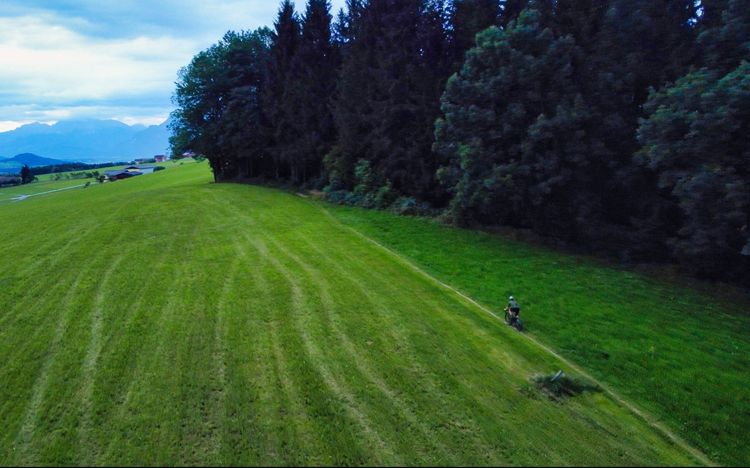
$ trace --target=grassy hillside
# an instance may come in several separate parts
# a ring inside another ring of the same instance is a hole
[[[576,372],[538,346],[324,214],[315,204],[293,195],[256,187],[212,183],[206,164],[190,164],[137,178],[0,204],[0,238],[5,240],[0,296],[0,464],[565,464],[696,464],[701,462],[603,392],[592,391],[554,402],[530,384],[532,377],[562,369],[575,376]],[[530,328],[541,329],[532,314],[536,306],[526,299]],[[351,222],[356,212],[344,213]]]
[[[750,373],[750,300],[742,293],[727,287],[701,285],[700,290],[603,265],[599,261],[560,253],[483,233],[446,227],[431,220],[400,217],[389,213],[324,205],[339,220],[404,255],[435,276],[496,310],[501,310],[509,294],[514,294],[521,302],[528,333],[551,345],[564,356],[590,370],[599,379],[610,384],[630,400],[646,409],[715,459],[734,466],[750,464]]]

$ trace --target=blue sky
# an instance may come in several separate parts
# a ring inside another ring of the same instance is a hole
[[[194,55],[219,40],[226,30],[252,29],[265,25],[271,27],[278,7],[278,1],[246,0],[59,0],[49,1],[27,0],[2,0],[0,7],[0,131],[7,131],[29,122],[51,123],[72,118],[102,118],[119,120],[128,123],[157,124],[163,122],[173,108],[170,99],[179,68],[187,64]],[[333,0],[333,12],[344,5],[344,0]],[[296,2],[298,12],[304,11],[304,0]]]

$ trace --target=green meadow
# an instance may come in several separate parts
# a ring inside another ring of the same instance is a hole
[[[0,286],[0,465],[115,465],[322,465],[657,465],[748,464],[750,391],[747,387],[750,341],[747,297],[726,287],[709,291],[610,267],[591,259],[554,252],[495,236],[444,227],[432,221],[334,206],[278,190],[238,184],[214,184],[207,165],[190,162],[136,178],[9,201],[14,191],[0,189],[0,238],[4,239]],[[534,378],[561,370],[584,385],[585,392],[555,399],[533,384]],[[511,293],[519,297],[528,331],[521,335],[487,312],[502,313],[502,300]],[[43,182],[47,191],[86,181]]]

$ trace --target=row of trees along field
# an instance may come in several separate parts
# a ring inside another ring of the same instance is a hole
[[[624,259],[676,260],[709,277],[747,281],[750,261],[750,10],[745,0],[415,0],[352,0],[333,17],[327,0],[309,0],[300,14],[289,0],[282,2],[273,28],[229,33],[181,70],[175,94],[172,143],[175,154],[190,150],[207,155],[216,180],[265,180],[324,190],[330,200],[408,211],[430,208],[461,225],[505,225],[527,229],[568,242],[617,253]]]

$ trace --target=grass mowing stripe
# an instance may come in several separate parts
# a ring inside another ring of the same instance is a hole
[[[275,251],[286,257],[300,268],[295,269],[304,273],[316,287],[321,303],[321,310],[326,320],[326,324],[329,330],[334,333],[336,340],[331,340],[332,336],[327,337],[328,342],[322,349],[331,349],[335,343],[340,343],[347,354],[347,358],[351,359],[360,374],[360,378],[370,382],[375,385],[392,405],[399,409],[406,424],[397,424],[404,427],[417,427],[421,433],[426,444],[431,445],[430,453],[434,451],[440,452],[444,460],[451,460],[451,463],[456,463],[444,447],[431,441],[434,437],[427,429],[406,406],[402,401],[398,400],[394,391],[367,365],[363,356],[355,350],[354,346],[337,324],[336,309],[329,291],[329,285],[322,275],[323,272],[312,267],[289,249],[286,248],[276,239],[264,234],[263,239],[274,247]],[[235,211],[235,216],[250,219],[251,225],[260,231],[264,231],[257,221],[251,219],[241,211]],[[403,441],[412,445],[414,441]],[[336,374],[332,368],[329,373]],[[352,398],[346,399],[352,404]]]
[[[39,408],[43,397],[48,388],[48,382],[50,369],[60,346],[64,334],[72,315],[72,309],[66,310],[85,272],[81,271],[76,278],[62,302],[63,306],[57,326],[46,356],[32,388],[32,393],[23,419],[23,423],[19,431],[14,444],[15,456],[17,460],[22,460],[22,463],[37,464],[38,462],[28,452],[39,415]]]
[[[264,267],[263,259],[248,253],[248,247],[252,248],[244,232],[244,219],[232,224],[243,231],[232,237],[233,231],[227,228],[228,241],[233,247],[236,255],[225,281],[221,297],[217,309],[217,331],[220,331],[223,351],[225,390],[222,394],[225,415],[221,451],[218,459],[229,465],[269,464],[273,461],[278,462],[279,453],[273,443],[278,434],[275,427],[261,425],[262,418],[258,414],[268,410],[267,420],[273,420],[273,411],[278,411],[279,392],[270,384],[273,364],[261,358],[264,354],[271,354],[270,333],[261,333],[270,320],[266,313],[271,307],[267,304],[250,309],[248,305],[266,296],[267,286],[260,272]],[[236,213],[226,207],[225,200],[220,199],[214,191],[210,191],[216,206],[216,212],[229,216]],[[261,352],[260,346],[265,346],[266,353]],[[248,367],[252,367],[252,371],[244,372]]]
[[[96,293],[94,307],[91,320],[90,337],[83,363],[80,406],[82,414],[80,428],[80,442],[87,456],[83,458],[84,462],[90,465],[94,463],[96,451],[91,434],[92,428],[92,413],[94,384],[95,374],[102,345],[101,340],[102,320],[105,292],[105,288],[108,284],[113,273],[124,259],[124,255],[122,252],[116,259],[111,262],[109,267],[103,275]]]
[[[122,376],[130,378],[122,394],[124,398],[117,412],[109,421],[103,420],[117,436],[105,440],[99,439],[95,464],[161,464],[170,459],[176,459],[177,455],[171,451],[175,447],[165,446],[160,436],[163,431],[160,421],[164,421],[164,426],[173,426],[179,418],[167,418],[168,411],[174,409],[175,399],[161,399],[170,393],[165,390],[173,377],[169,371],[164,371],[164,365],[159,365],[168,359],[169,333],[173,331],[167,324],[180,322],[174,320],[180,301],[179,296],[184,290],[179,286],[187,284],[187,264],[178,261],[170,270],[172,274],[170,284],[161,300],[148,308],[156,313],[148,314],[147,308],[141,316],[145,321],[133,332],[140,331],[144,333],[139,336],[137,360],[131,364],[132,373]],[[162,453],[153,453],[136,440],[118,435],[126,431],[133,431],[141,437],[153,437],[156,444],[162,448]],[[189,231],[178,235],[184,249],[198,231],[199,225],[194,223]],[[159,374],[166,378],[156,378]],[[151,388],[150,392],[144,390]]]
[[[239,269],[239,264],[245,256],[241,246],[235,241],[234,247],[236,252],[235,259],[229,269],[215,307],[216,313],[214,328],[213,358],[217,381],[212,386],[211,399],[212,407],[212,418],[210,430],[211,445],[208,459],[221,461],[222,434],[220,430],[221,421],[225,418],[221,417],[225,407],[225,396],[227,383],[226,372],[226,304],[231,291],[231,287]]]
[[[86,245],[87,236],[94,234],[96,238],[101,235],[101,224],[92,218],[91,227],[84,229],[82,233],[77,230],[70,233],[70,240],[61,247],[39,254],[39,259],[35,262],[28,264],[14,275],[25,277],[35,285],[30,288],[19,285],[18,289],[23,291],[24,300],[18,301],[2,315],[0,315],[0,329],[7,326],[4,322],[15,315],[17,311],[26,308],[42,291],[48,291],[49,286],[39,279],[46,279],[35,276],[31,273],[42,270],[51,272],[77,254],[83,256],[81,252],[74,251],[68,255],[68,250],[81,245]],[[59,241],[57,237],[51,236],[55,240],[49,244],[53,246]],[[56,283],[55,287],[64,287]]]
[[[621,397],[610,388],[584,370],[539,341],[529,334],[525,332],[524,337],[546,352],[554,356],[581,375],[600,386],[611,398],[640,418],[650,426],[657,430],[669,439],[706,465],[717,466],[703,452],[689,444],[652,416]],[[350,231],[388,253],[406,266],[453,293],[478,309],[500,321],[504,320],[491,310],[455,288],[439,280],[422,269],[405,257],[357,230],[344,224],[336,218],[323,206],[312,202],[307,202],[317,207],[334,223],[342,228]]]
[[[300,403],[299,390],[292,375],[282,344],[281,333],[278,325],[286,319],[278,314],[286,302],[280,303],[268,293],[272,287],[268,279],[274,277],[266,272],[270,265],[269,256],[263,245],[253,242],[252,238],[244,234],[244,241],[253,247],[259,258],[259,267],[264,267],[263,271],[257,268],[251,270],[251,277],[260,300],[257,311],[262,308],[269,310],[268,323],[268,349],[272,363],[270,370],[273,386],[281,391],[276,393],[275,417],[279,422],[274,435],[280,438],[280,457],[285,465],[304,464],[310,447],[314,446],[314,431],[312,427],[311,417],[305,407]],[[288,298],[289,295],[285,288],[275,292]],[[291,347],[292,343],[286,340],[285,347]]]
[[[450,454],[438,441],[426,428],[402,402],[396,399],[395,392],[389,389],[387,385],[365,362],[361,353],[356,352],[351,342],[337,325],[337,314],[328,290],[328,284],[322,272],[311,266],[294,253],[296,247],[291,238],[285,236],[283,246],[278,239],[264,234],[263,238],[279,253],[279,258],[285,257],[291,261],[290,269],[303,272],[315,287],[320,303],[312,316],[321,318],[324,322],[322,331],[325,335],[321,350],[330,350],[340,347],[343,355],[332,355],[318,359],[333,363],[342,362],[352,362],[358,373],[356,379],[350,368],[345,369],[330,367],[329,374],[338,376],[342,388],[351,388],[351,384],[345,384],[343,379],[350,378],[362,389],[362,382],[369,382],[382,393],[375,397],[382,400],[383,396],[389,404],[384,406],[398,408],[400,421],[391,421],[388,427],[417,428],[419,434],[413,434],[409,437],[404,437],[388,442],[398,445],[403,452],[414,450],[416,438],[421,437],[423,444],[430,447],[424,454],[424,461],[432,460],[435,464],[439,459],[431,459],[434,453],[440,453],[443,460],[452,460]],[[256,231],[268,232],[259,221],[255,221]],[[367,418],[382,418],[383,414],[373,414],[368,412]],[[315,327],[309,326],[305,328],[313,333]],[[263,219],[267,223],[274,223],[274,219]],[[236,216],[248,216],[240,211]],[[349,403],[355,404],[353,396]]]
[[[382,283],[387,284],[392,291],[388,296],[396,296],[400,286],[396,286],[391,282],[384,279],[388,277],[388,272],[382,272],[383,280],[376,280],[373,274],[374,270],[370,268],[368,277],[370,288],[359,287],[363,295],[370,297],[371,301],[374,299],[368,289],[375,289],[380,287]],[[472,403],[475,405],[481,405],[483,411],[490,415],[493,412],[492,407],[476,399],[477,395],[467,387],[465,395],[472,395]],[[433,386],[432,390],[429,393],[431,399],[440,399],[442,395],[449,395],[454,393],[448,386],[444,390]],[[442,387],[445,387],[445,383],[453,381],[453,385],[457,387],[464,387],[461,382],[453,379],[449,376],[441,376]],[[346,262],[341,261],[349,267],[349,274],[345,276],[350,280],[357,275],[354,274],[356,262],[354,261]],[[449,403],[442,403],[438,406],[447,408],[464,406],[464,402],[459,400],[454,400]],[[464,420],[454,426],[463,430],[470,430],[473,425],[471,421]],[[497,445],[498,440],[485,440],[485,449],[492,445]],[[503,460],[482,460],[483,463],[502,464]],[[402,307],[399,303],[395,303],[388,307],[397,311]],[[428,301],[424,302],[434,304],[430,309],[435,310],[440,310],[434,302]],[[396,324],[392,323],[386,328],[398,328]],[[482,449],[476,449],[470,452],[479,453],[483,453]],[[470,438],[468,446],[476,444],[474,440]],[[509,359],[498,359],[497,362],[502,362],[507,363]],[[400,287],[409,289],[407,285],[401,284]],[[466,407],[466,412],[471,412],[471,407]],[[346,249],[347,254],[353,251],[351,249]],[[449,314],[445,317],[452,317],[454,314]],[[460,447],[454,447],[454,451],[460,449]],[[332,261],[332,263],[337,264],[341,262]],[[561,464],[566,459],[560,459]],[[492,373],[488,370],[488,376]],[[341,251],[337,250],[335,255]],[[455,433],[455,431],[450,431],[449,433]],[[362,252],[357,252],[358,256]],[[325,256],[321,253],[321,257]],[[463,444],[466,445],[466,440]],[[555,453],[551,450],[550,453]],[[480,461],[475,462],[480,464]]]
[[[97,389],[97,399],[95,403],[96,425],[101,428],[123,419],[131,397],[133,388],[130,383],[122,382],[125,378],[129,377],[145,353],[136,353],[144,344],[142,337],[146,329],[143,324],[148,311],[158,307],[160,301],[164,296],[154,293],[170,289],[173,279],[167,284],[162,284],[159,280],[160,275],[171,279],[166,261],[175,253],[177,241],[172,236],[166,247],[158,258],[148,266],[149,274],[145,278],[144,284],[122,318],[120,327],[112,326],[104,341],[108,343],[100,358],[101,366],[106,368],[107,372],[101,373],[96,383]],[[127,277],[129,283],[133,284],[140,278],[136,275]],[[95,445],[105,447],[105,441],[99,439]],[[84,459],[90,456],[82,452],[79,458]],[[79,444],[83,452],[84,446]]]
[[[407,352],[400,352],[399,356],[407,361],[410,369],[418,369],[418,373],[403,376],[409,379],[418,379],[419,385],[430,389],[426,392],[421,392],[410,396],[410,401],[404,400],[380,374],[386,369],[375,370],[368,361],[337,323],[337,333],[362,374],[376,386],[402,414],[409,426],[417,427],[420,433],[432,450],[438,449],[442,456],[440,463],[458,463],[444,445],[429,444],[430,439],[440,440],[440,434],[419,421],[426,416],[416,412],[421,407],[441,401],[438,406],[449,408],[463,403],[458,401],[443,401],[444,393],[440,391],[432,378],[428,378],[421,363],[417,362],[415,353],[408,340],[398,332],[399,326],[394,320],[389,320],[392,316],[383,302],[383,297],[376,298],[369,289],[356,279],[355,271],[367,272],[369,282],[380,281],[375,279],[372,268],[360,270],[356,267],[360,263],[351,258],[346,262],[333,261],[332,256],[342,252],[324,252],[306,237],[299,236],[299,240],[311,251],[317,253],[322,266],[317,266],[318,271],[335,271],[339,273],[336,277],[350,283],[378,314],[378,325],[382,329],[393,331],[391,335],[399,344],[399,349]],[[480,453],[488,450],[486,444],[479,445],[477,440],[451,441],[451,452],[456,453],[461,449],[472,448],[471,452]],[[348,271],[344,270],[339,265],[343,262],[348,266]],[[429,401],[424,401],[419,397],[429,394]],[[399,304],[393,304],[390,309],[399,310]],[[416,407],[413,411],[409,406]],[[346,249],[347,254],[352,249]],[[399,368],[394,362],[394,368]],[[391,370],[390,377],[394,377]]]
[[[322,386],[317,375],[312,376],[316,381],[314,385],[308,378],[310,366],[302,352],[302,344],[296,341],[300,338],[295,328],[287,332],[279,326],[290,320],[289,316],[280,314],[285,310],[293,312],[292,284],[285,280],[286,287],[275,292],[282,297],[283,302],[269,298],[270,308],[275,311],[270,323],[272,352],[274,359],[274,375],[278,386],[283,389],[283,397],[278,415],[284,419],[283,435],[285,442],[291,442],[291,448],[284,453],[288,464],[303,464],[310,463],[311,452],[316,445],[315,436],[316,431],[313,410],[302,405],[306,394]],[[263,242],[246,236],[247,241],[254,247],[264,262],[272,271],[265,270],[263,274],[254,277],[267,296],[271,287],[267,278],[279,279],[273,283],[277,284],[284,279],[283,274],[272,262],[272,258]]]
[[[67,343],[58,345],[55,358],[45,361],[49,375],[56,365],[59,369],[56,375],[45,379],[45,386],[49,386],[47,380],[55,379],[55,391],[40,393],[41,397],[36,404],[36,412],[45,416],[45,427],[42,427],[46,443],[50,450],[41,453],[37,463],[51,463],[51,459],[56,451],[56,445],[66,446],[76,434],[68,431],[53,432],[58,426],[75,420],[77,416],[76,412],[60,413],[60,401],[74,398],[76,381],[73,376],[65,375],[67,369],[73,367],[84,358],[79,352],[86,348],[74,340],[82,338],[86,317],[85,313],[94,311],[96,295],[105,287],[111,273],[123,255],[119,252],[113,260],[104,255],[96,257],[87,256],[88,261],[82,271],[81,276],[75,287],[70,287],[71,300],[65,307],[69,313],[80,312],[75,321],[68,321],[67,331],[65,336]],[[126,235],[125,230],[121,230],[112,240],[116,243]],[[104,276],[96,274],[97,270],[107,271]],[[110,268],[104,268],[109,261]],[[72,307],[75,301],[78,307]],[[59,304],[54,304],[55,308],[59,308]],[[34,337],[28,342],[35,342]],[[75,403],[81,402],[76,398]]]
[[[436,438],[415,416],[381,377],[377,375],[367,363],[365,358],[358,352],[352,342],[337,324],[337,320],[335,316],[335,307],[331,298],[327,282],[321,278],[320,272],[311,267],[287,249],[284,249],[278,241],[270,239],[275,248],[286,256],[302,269],[318,289],[323,311],[327,318],[331,330],[359,372],[360,376],[374,385],[394,408],[398,409],[406,423],[405,427],[416,427],[421,434],[425,443],[431,446],[431,451],[438,451],[443,458],[448,460],[452,463],[456,463],[444,446],[431,441]]]
[[[305,310],[306,304],[309,311],[311,305],[305,295],[299,281],[292,272],[280,262],[276,256],[269,256],[269,263],[280,273],[291,288],[292,300],[291,320],[294,324],[298,335],[301,340],[309,362],[313,365],[320,376],[325,387],[335,395],[338,400],[345,402],[345,409],[348,416],[358,424],[366,436],[377,446],[385,447],[386,445],[383,439],[373,427],[369,419],[359,407],[351,391],[335,376],[326,363],[319,348],[314,342],[306,325],[299,320],[306,315]],[[347,432],[337,434],[337,439],[343,437],[349,439],[348,443],[357,445],[355,440]],[[259,246],[259,251],[268,251],[265,245],[260,240],[254,239],[254,243]],[[334,463],[347,462],[347,460],[338,461],[334,459]]]
[[[375,431],[370,422],[359,407],[349,388],[341,381],[335,378],[334,372],[324,363],[325,359],[309,333],[309,326],[300,325],[298,317],[309,316],[303,312],[303,304],[308,304],[308,310],[317,310],[319,304],[312,305],[308,303],[299,283],[290,270],[281,263],[275,256],[271,255],[265,242],[257,238],[249,238],[259,252],[282,276],[289,285],[291,289],[293,315],[292,320],[296,325],[296,334],[300,337],[309,361],[318,363],[315,366],[323,384],[336,395],[338,399],[346,403],[345,407],[350,418],[354,420],[372,440],[370,445],[384,448],[388,446],[379,434]],[[278,252],[286,255],[286,249],[262,229],[262,224],[245,213],[235,210],[237,216],[244,216],[251,226],[257,226],[261,237],[276,247]],[[333,437],[338,438],[349,435],[347,433],[335,433]],[[333,460],[346,453],[339,454],[334,452],[331,456]],[[350,439],[350,446],[355,440]],[[354,457],[362,459],[358,454]],[[394,455],[394,460],[398,460]]]
[[[61,302],[53,296],[46,295],[41,297],[49,299],[49,306],[45,307],[38,299],[35,304],[29,303],[24,305],[36,315],[44,317],[44,322],[31,322],[34,330],[28,333],[16,333],[17,337],[21,338],[24,342],[14,347],[13,353],[4,353],[6,364],[18,362],[16,356],[28,354],[28,348],[40,343],[39,339],[48,328],[45,324],[57,318],[55,330],[48,342],[48,349],[41,360],[41,367],[35,366],[26,368],[30,370],[39,369],[32,387],[33,391],[28,404],[23,424],[15,443],[21,445],[21,450],[17,452],[17,456],[24,457],[29,444],[33,435],[33,430],[38,418],[40,405],[47,392],[49,375],[51,368],[61,348],[61,342],[71,322],[71,316],[76,309],[72,307],[73,299],[80,295],[79,288],[84,278],[88,281],[89,272],[102,263],[90,257],[87,263],[82,266],[78,265],[78,274],[71,277],[71,283],[58,282],[59,287],[48,288],[47,292],[66,291]],[[6,324],[5,331],[12,330],[13,324]],[[30,314],[20,314],[17,318],[24,317],[27,321]],[[43,281],[38,282],[43,285]]]

